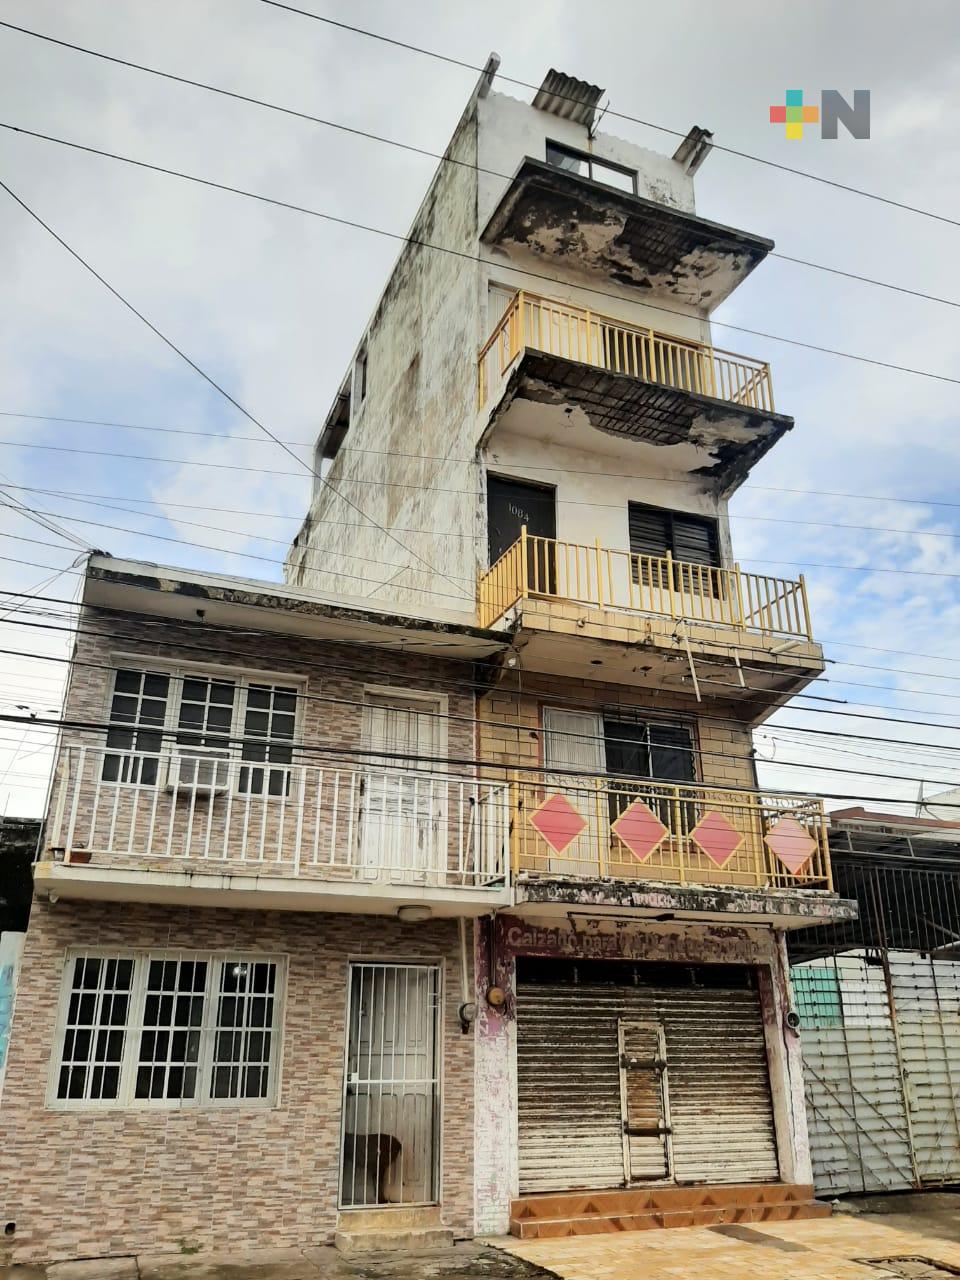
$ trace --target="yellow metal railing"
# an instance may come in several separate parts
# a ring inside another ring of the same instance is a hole
[[[775,411],[769,365],[699,343],[660,334],[651,329],[637,327],[574,305],[556,302],[522,290],[517,293],[478,356],[478,396],[481,409],[486,403],[492,386],[499,382],[522,350],[528,348],[636,378],[711,397],[758,410]]]
[[[573,601],[595,607],[662,615],[673,619],[717,624],[775,634],[813,639],[803,575],[796,581],[743,572],[739,567],[721,568],[675,560],[670,554],[655,557],[594,546],[581,545],[529,535],[524,526],[519,540],[480,578],[478,586],[479,625],[490,626],[518,601],[531,597]]]
[[[533,783],[515,778],[512,784],[511,855],[514,874],[650,880],[680,884],[760,888],[793,888],[833,889],[823,803],[813,797],[773,795],[707,786],[610,777],[558,776]]]

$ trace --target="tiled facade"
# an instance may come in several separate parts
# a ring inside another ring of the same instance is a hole
[[[459,1235],[473,1234],[473,1039],[460,1030],[460,950],[455,920],[405,926],[392,918],[342,915],[216,911],[101,903],[36,905],[27,938],[3,1101],[3,1213],[17,1230],[6,1242],[11,1261],[178,1250],[182,1245],[215,1248],[324,1243],[331,1239],[337,1223],[338,1174],[348,960],[429,961],[442,965],[442,1219]],[[279,1099],[275,1107],[242,1104],[213,1107],[145,1104],[127,1109],[48,1109],[45,1100],[65,953],[71,947],[261,952],[288,958]]]
[[[508,674],[490,694],[480,698],[478,705],[479,753],[484,762],[537,769],[543,766],[543,711],[546,706],[614,714],[618,711],[685,723],[691,728],[699,755],[699,780],[720,787],[756,787],[751,731],[736,718],[736,711],[713,699],[707,713],[693,700],[633,686],[524,672],[520,675]]]

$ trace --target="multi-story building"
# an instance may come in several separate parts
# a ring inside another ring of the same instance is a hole
[[[742,572],[731,556],[727,498],[792,421],[775,410],[768,366],[712,347],[709,314],[769,252],[770,241],[708,221],[694,212],[693,179],[710,137],[695,129],[670,158],[595,131],[596,88],[551,71],[531,106],[492,91],[493,62],[473,93],[318,439],[314,501],[290,555],[286,587],[96,557],[89,564],[3,1094],[9,1251],[22,1259],[178,1245],[358,1241],[366,1231],[535,1234],[812,1213],[800,1053],[785,956],[786,931],[854,916],[833,890],[821,802],[758,788],[750,729],[823,670],[802,584]]]

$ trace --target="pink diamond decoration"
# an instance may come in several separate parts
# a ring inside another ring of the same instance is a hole
[[[708,857],[719,867],[723,867],[744,842],[745,837],[734,827],[723,814],[717,811],[709,811],[704,815],[690,834],[691,838],[701,850]]]
[[[530,822],[551,848],[558,853],[563,853],[588,825],[587,821],[565,795],[554,793],[543,802],[531,816]]]
[[[789,870],[796,876],[809,860],[817,847],[816,842],[805,828],[793,817],[786,816],[778,819],[764,837],[766,844]]]
[[[668,829],[644,802],[638,800],[630,804],[611,825],[612,830],[638,861],[642,862],[649,857],[669,833]]]

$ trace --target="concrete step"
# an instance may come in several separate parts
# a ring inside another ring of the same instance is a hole
[[[511,1205],[510,1233],[525,1240],[664,1228],[781,1221],[830,1216],[832,1207],[814,1200],[811,1186],[779,1183],[700,1187],[665,1187],[569,1193],[522,1197]]]
[[[401,1227],[371,1230],[338,1230],[334,1237],[334,1244],[338,1251],[348,1255],[388,1251],[419,1253],[452,1247],[455,1238],[451,1229],[435,1227]]]

